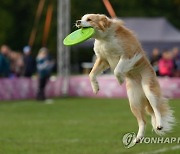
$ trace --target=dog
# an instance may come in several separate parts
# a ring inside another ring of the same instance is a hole
[[[78,28],[85,27],[92,27],[95,29],[95,33],[93,37],[95,38],[94,49],[97,58],[91,71],[89,75],[90,80],[92,88],[94,93],[97,94],[99,90],[99,86],[96,77],[101,73],[110,67],[117,79],[120,85],[126,80],[126,88],[131,110],[134,115],[137,119],[138,124],[139,128],[135,141],[137,143],[144,137],[146,121],[145,118],[146,111],[151,117],[151,121],[153,129],[158,135],[163,135],[171,130],[175,122],[175,119],[166,99],[162,95],[158,81],[156,75],[145,54],[140,43],[132,31],[127,28],[122,20],[116,19],[111,19],[104,15],[100,14],[85,14],[81,19],[76,21],[76,25]]]

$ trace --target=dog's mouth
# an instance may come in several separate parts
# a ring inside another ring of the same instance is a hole
[[[75,24],[76,27],[79,28],[85,28],[92,27],[88,22],[80,20],[77,20]]]
[[[77,25],[76,23],[76,27],[79,28],[83,28],[83,26],[81,25]]]
[[[77,28],[81,28],[82,27],[81,24],[81,20],[77,20],[75,24],[75,25]]]

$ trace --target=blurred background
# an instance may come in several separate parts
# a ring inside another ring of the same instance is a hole
[[[179,102],[180,96],[180,0],[86,0],[38,0],[34,1],[30,0],[21,1],[7,0],[0,0],[0,7],[0,101],[0,153],[51,153],[95,154],[116,153],[143,153],[143,151],[151,153],[152,148],[157,154],[159,149],[163,149],[168,153],[179,152],[180,146],[174,145],[147,145],[142,145],[128,151],[123,146],[121,142],[123,134],[129,132],[137,130],[137,124],[130,111],[128,104],[125,84],[120,86],[110,70],[105,71],[98,79],[100,87],[100,91],[97,95],[93,94],[89,80],[88,75],[96,58],[93,51],[93,44],[94,40],[90,39],[80,44],[70,47],[65,47],[62,42],[65,37],[71,32],[76,30],[75,21],[81,18],[84,14],[91,13],[95,13],[104,14],[111,18],[118,18],[124,20],[126,26],[134,32],[142,44],[147,56],[157,75],[164,95],[170,99],[170,104],[176,112],[174,116],[180,117],[178,110],[180,106]],[[174,131],[169,136],[179,137],[179,125],[177,125]],[[147,135],[152,136],[151,128],[148,123]]]
[[[180,0],[151,0],[147,2],[142,0],[134,0],[130,1],[120,0],[104,0],[92,1],[89,3],[85,0],[81,1],[69,0],[63,1],[57,0],[20,1],[16,2],[11,0],[2,0],[0,7],[0,36],[1,54],[0,77],[13,79],[20,77],[30,78],[37,77],[37,74],[44,77],[44,70],[46,74],[44,78],[48,79],[53,75],[52,81],[57,80],[57,76],[61,76],[62,84],[59,88],[59,91],[64,95],[68,95],[69,85],[71,78],[68,78],[72,75],[88,74],[92,68],[95,57],[93,50],[93,38],[81,44],[70,47],[65,47],[62,43],[63,39],[71,32],[77,29],[74,25],[75,21],[79,19],[86,13],[98,13],[105,14],[110,17],[123,19],[127,27],[133,30],[142,44],[145,51],[158,76],[165,77],[180,77],[180,54],[179,50],[180,46],[180,24],[179,20],[180,12]],[[44,63],[37,60],[38,54],[41,47],[45,47],[48,51],[44,62],[50,62],[48,69],[38,69],[38,63]],[[34,98],[38,90],[34,84],[33,96]],[[42,81],[41,79],[42,88],[47,84],[46,80]],[[106,71],[105,74],[110,74],[110,71]]]

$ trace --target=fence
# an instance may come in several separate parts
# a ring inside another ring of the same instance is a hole
[[[98,77],[98,78],[100,89],[99,93],[97,95],[93,94],[91,86],[89,80],[88,76],[71,76],[69,79],[69,85],[68,92],[69,96],[91,97],[105,97],[112,98],[110,97],[121,98],[125,98],[127,97],[125,85],[120,86],[114,76],[110,75],[105,75]],[[13,79],[0,79],[0,100],[8,100],[27,99],[33,99],[36,97],[37,89],[37,79],[21,78],[17,78]],[[180,98],[180,78],[159,78],[159,80],[164,96],[170,98]],[[59,78],[54,79],[54,78],[49,81],[49,82],[46,88],[46,96],[50,98],[53,97],[61,97],[62,95],[61,88],[62,80],[63,79]]]

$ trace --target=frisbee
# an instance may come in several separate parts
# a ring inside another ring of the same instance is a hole
[[[83,42],[92,37],[95,31],[92,27],[87,27],[89,28],[82,28],[75,31],[70,34],[65,38],[63,42],[65,44],[63,45],[70,46],[81,43],[82,42]]]

